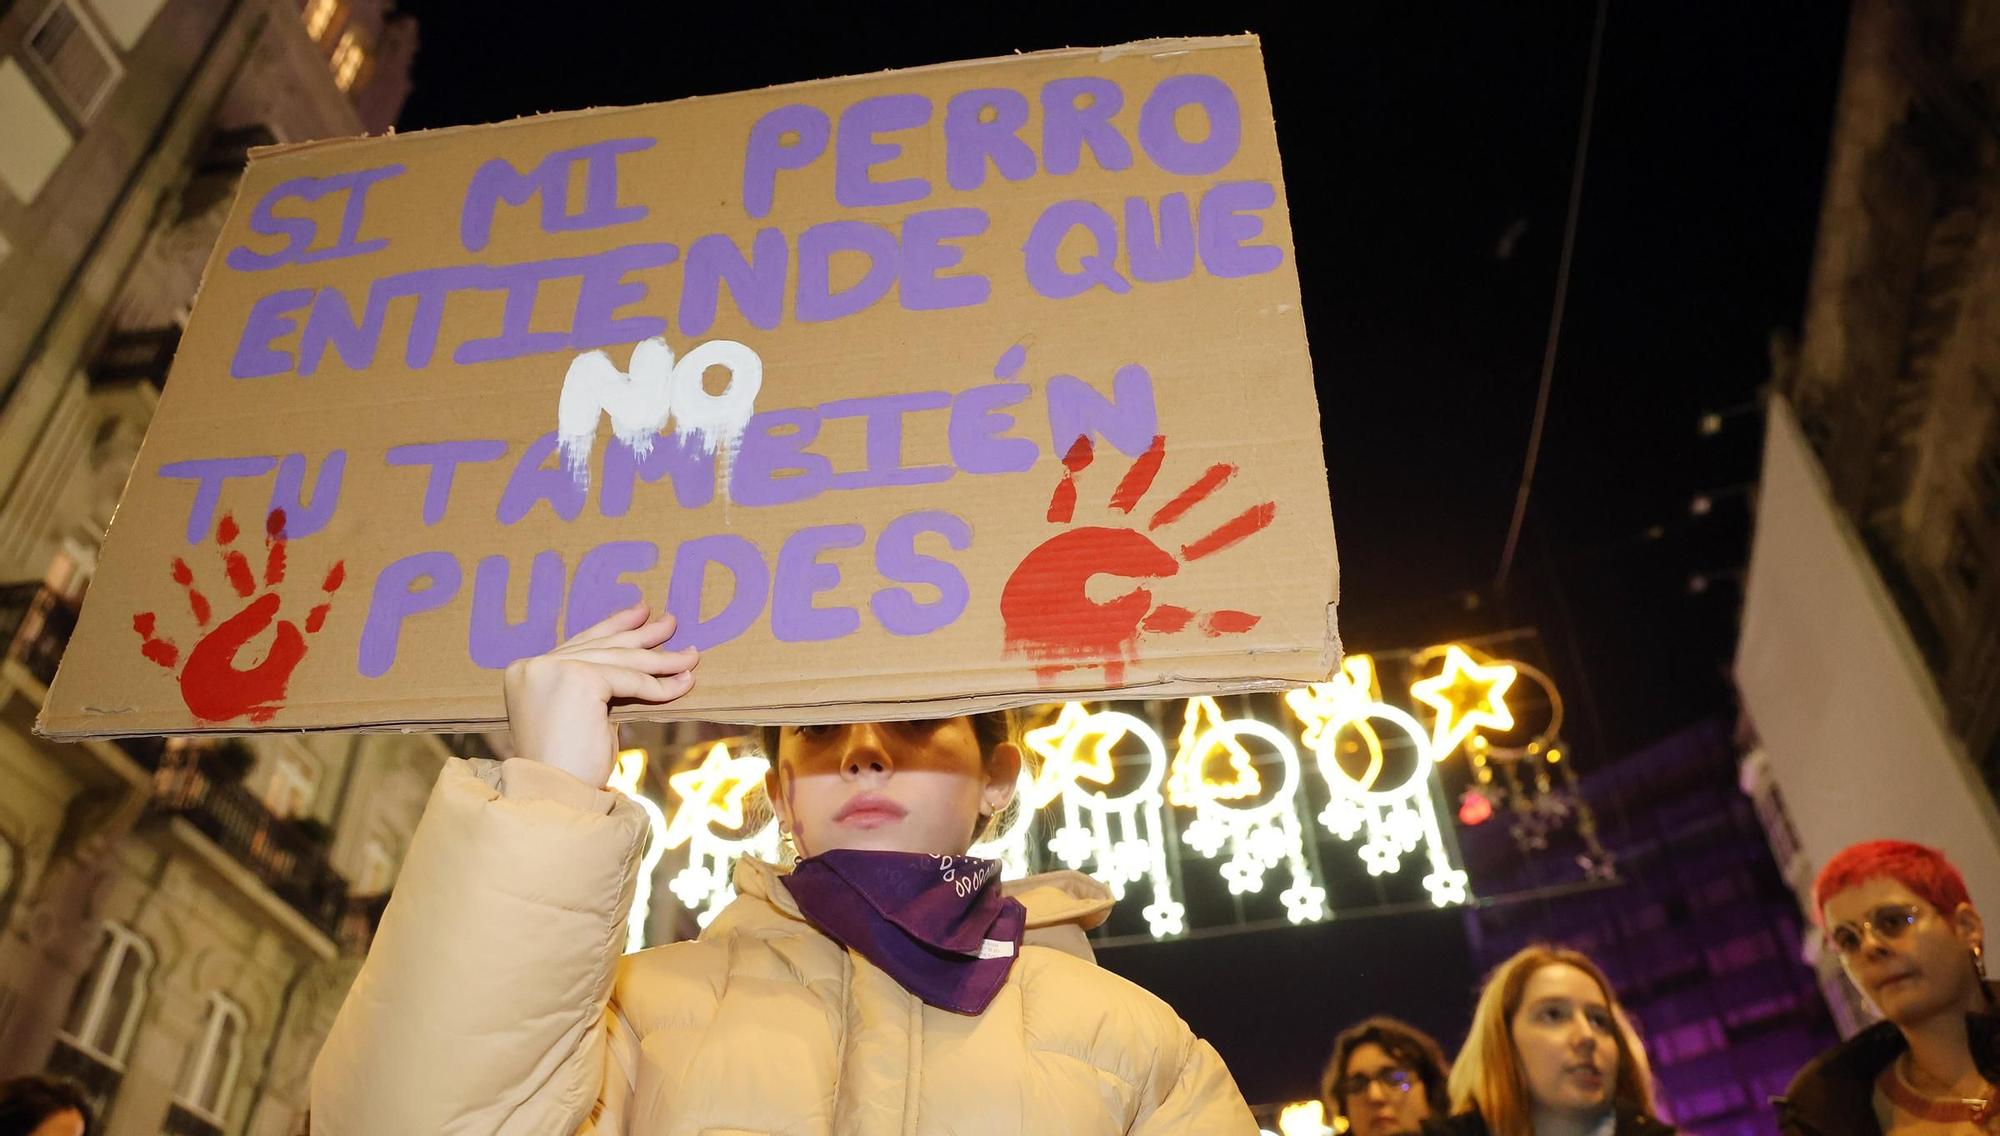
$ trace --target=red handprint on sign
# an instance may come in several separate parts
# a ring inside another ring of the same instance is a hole
[[[1137,528],[1090,526],[1069,528],[1039,545],[1022,560],[1002,588],[1001,607],[1008,649],[1043,664],[1037,669],[1044,683],[1068,668],[1103,666],[1107,682],[1120,682],[1141,633],[1178,633],[1196,620],[1196,613],[1178,605],[1155,605],[1152,593],[1143,585],[1102,603],[1090,599],[1085,588],[1092,578],[1105,575],[1142,582],[1175,576],[1182,565],[1224,550],[1270,525],[1276,511],[1275,501],[1252,506],[1173,554]],[[1152,485],[1165,458],[1165,437],[1155,437],[1147,451],[1137,458],[1112,493],[1109,504],[1117,512],[1130,514]],[[1151,516],[1146,530],[1156,531],[1175,522],[1229,481],[1237,471],[1235,466],[1219,462]],[[1090,439],[1080,436],[1064,458],[1064,472],[1051,497],[1047,518],[1052,524],[1072,524],[1076,506],[1076,477],[1094,461]],[[1259,615],[1222,609],[1200,618],[1200,627],[1209,636],[1245,633],[1258,625]]]
[[[183,588],[196,625],[207,630],[182,661],[179,647],[157,634],[157,616],[151,611],[135,614],[132,626],[141,639],[141,655],[170,672],[179,665],[178,679],[185,705],[200,721],[223,722],[246,716],[251,722],[267,722],[282,706],[288,681],[307,651],[306,637],[322,629],[334,596],[344,581],[344,561],[334,563],[321,584],[326,599],[309,610],[303,630],[290,620],[275,619],[282,602],[276,590],[286,573],[285,511],[273,510],[266,521],[266,551],[261,595],[247,557],[233,546],[240,530],[227,513],[220,519],[215,534],[226,580],[237,597],[250,602],[210,629],[212,611],[209,599],[196,587],[194,574],[184,559],[174,558],[171,577]],[[272,626],[277,623],[262,663],[239,669],[235,660],[251,641]]]

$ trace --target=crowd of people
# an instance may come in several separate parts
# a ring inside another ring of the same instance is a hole
[[[734,869],[735,899],[696,940],[625,954],[626,926],[650,825],[638,806],[606,788],[618,749],[613,703],[669,703],[692,688],[697,653],[662,650],[674,621],[635,604],[546,654],[509,665],[504,684],[515,758],[447,762],[431,795],[370,952],[324,1044],[311,1079],[312,1132],[653,1135],[657,1133],[1254,1136],[1258,1128],[1223,1059],[1156,996],[1094,965],[1087,936],[1113,904],[1104,885],[1073,871],[1002,883],[997,866],[965,852],[1013,809],[1024,756],[1004,711],[934,720],[789,726],[767,731],[767,794],[791,852],[780,865],[746,857]],[[1826,865],[1813,900],[1831,947],[1885,1019],[1802,1070],[1779,1112],[1790,1136],[1923,1136],[1996,1131],[1993,1082],[2000,1077],[2000,1017],[1984,980],[1983,927],[1956,869],[1922,846],[1879,841],[1844,850]],[[1656,1113],[1645,1047],[1601,968],[1577,951],[1536,945],[1505,961],[1486,981],[1455,1059],[1410,1026],[1375,1018],[1341,1034],[1323,1088],[1333,1114],[1358,1136],[1650,1136],[1673,1131]],[[88,1108],[29,1084],[0,1094],[1,1135],[90,1136]]]
[[[1958,870],[1937,850],[1898,840],[1855,844],[1830,859],[1814,886],[1814,914],[1852,982],[1883,1019],[1811,1062],[1773,1104],[1784,1136],[1941,1136],[2000,1131],[2000,1002],[1986,975],[1982,924]],[[1320,1096],[1350,1136],[1655,1136],[1674,1131],[1657,1113],[1645,1047],[1602,970],[1580,952],[1532,945],[1497,967],[1479,993],[1464,1045],[1450,1062],[1435,1039],[1394,1017],[1372,1017],[1339,1034],[1322,1078]]]

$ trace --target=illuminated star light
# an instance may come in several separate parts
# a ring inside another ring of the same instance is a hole
[[[1152,901],[1144,911],[1156,938],[1184,930],[1184,910],[1174,896],[1165,853],[1164,799],[1160,791],[1168,769],[1164,743],[1145,721],[1118,711],[1087,712],[1080,703],[1065,703],[1054,723],[1026,732],[1024,744],[1043,759],[1043,768],[1030,786],[1028,804],[1037,807],[1060,800],[1063,818],[1047,848],[1067,866],[1088,871],[1122,900],[1128,885],[1144,880],[1150,885]],[[1128,735],[1143,744],[1145,769],[1135,785],[1114,795],[1104,791],[1117,779],[1112,750]],[[1085,780],[1099,787],[1086,791]]]
[[[726,744],[718,741],[709,750],[699,766],[669,776],[669,785],[681,800],[666,834],[667,847],[679,847],[699,831],[713,824],[729,829],[740,828],[744,822],[743,803],[748,794],[760,785],[769,767],[768,760],[759,756],[732,756]]]
[[[1399,871],[1404,855],[1423,846],[1431,871],[1423,880],[1434,904],[1440,907],[1466,902],[1466,874],[1450,863],[1431,797],[1435,752],[1421,724],[1405,711],[1363,696],[1371,688],[1372,670],[1348,670],[1340,679],[1289,695],[1286,701],[1305,727],[1302,735],[1313,743],[1317,766],[1332,798],[1317,819],[1343,842],[1365,837],[1357,852],[1372,876]],[[1408,774],[1397,784],[1383,785],[1379,779],[1382,767],[1381,736],[1390,731],[1402,734],[1416,753]],[[1347,727],[1353,727],[1369,745],[1370,766],[1362,779],[1355,778],[1339,762],[1339,738]]]
[[[1480,665],[1462,648],[1455,644],[1446,649],[1444,669],[1439,675],[1412,683],[1411,697],[1437,710],[1431,739],[1434,759],[1442,760],[1478,729],[1511,730],[1515,722],[1503,696],[1516,678],[1517,669],[1507,664]]]
[[[1055,722],[1026,732],[1023,745],[1042,758],[1042,768],[1033,780],[1027,802],[1031,808],[1038,809],[1060,796],[1080,779],[1108,786],[1116,777],[1109,751],[1120,735],[1092,729],[1097,717],[1087,712],[1079,702],[1064,703]],[[1086,736],[1096,736],[1097,744],[1086,749],[1080,742]]]
[[[653,887],[653,874],[667,847],[667,822],[659,806],[641,792],[648,758],[647,750],[636,748],[620,751],[609,784],[610,788],[631,800],[644,812],[648,820],[649,838],[637,878],[634,900],[628,916],[626,954],[644,949],[647,924]]]
[[[748,836],[726,837],[721,831],[736,831],[746,823],[745,799],[762,785],[769,762],[758,755],[732,756],[727,743],[718,741],[708,750],[699,766],[668,777],[669,785],[682,799],[667,823],[665,838],[666,847],[688,846],[688,865],[669,882],[669,889],[695,917],[698,925],[705,928],[735,897],[731,870],[735,859],[746,854],[770,861],[779,857],[780,841],[775,816]]]

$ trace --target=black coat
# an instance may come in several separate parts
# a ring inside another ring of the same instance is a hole
[[[1874,1084],[1882,1072],[1908,1049],[1902,1034],[1891,1022],[1881,1022],[1827,1051],[1805,1067],[1794,1079],[1785,1097],[1776,1101],[1781,1131],[1787,1136],[1883,1136],[1873,1104]],[[1988,1080],[2000,1080],[2000,1017],[1984,1013],[1968,1015],[1969,1038],[1976,1065]]]
[[[1491,1136],[1490,1130],[1482,1116],[1475,1111],[1426,1121],[1421,1130],[1422,1136]],[[1674,1136],[1677,1130],[1659,1120],[1640,1114],[1620,1111],[1614,1130],[1614,1136]]]

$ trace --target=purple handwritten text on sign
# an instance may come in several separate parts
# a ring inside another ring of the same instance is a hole
[[[460,223],[460,243],[469,251],[483,250],[490,241],[495,214],[501,202],[518,207],[539,199],[539,222],[542,232],[566,232],[603,228],[644,219],[648,209],[643,205],[619,206],[617,159],[621,155],[649,150],[656,142],[649,138],[620,138],[558,150],[549,154],[525,173],[503,158],[486,161],[474,174],[463,199]],[[576,168],[583,168],[584,199],[576,209],[570,209],[569,190]]]
[[[368,192],[380,183],[403,173],[404,165],[391,165],[325,176],[290,179],[270,189],[253,205],[248,223],[252,231],[262,236],[285,237],[287,244],[273,252],[261,253],[246,245],[232,248],[224,262],[236,271],[256,271],[367,254],[388,247],[386,239],[360,240]],[[288,202],[309,203],[338,194],[346,194],[339,233],[332,244],[315,247],[319,228],[312,218],[277,214],[277,205]]]
[[[192,545],[202,540],[209,530],[225,482],[233,478],[260,477],[272,471],[278,464],[277,457],[261,457],[198,459],[165,464],[158,469],[158,476],[170,479],[192,480],[197,482],[196,496],[189,515],[186,531],[187,542]]]

